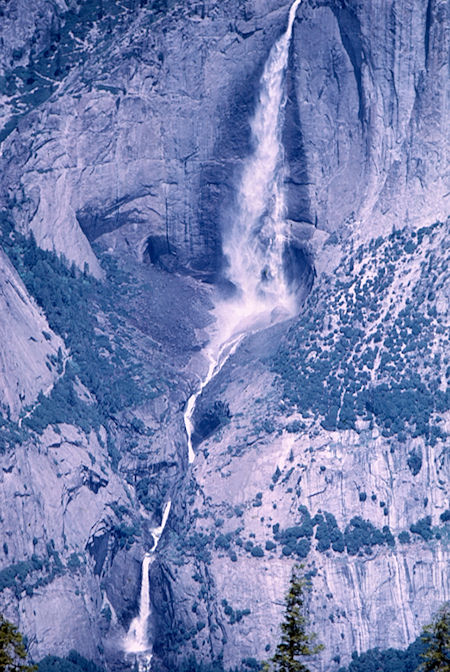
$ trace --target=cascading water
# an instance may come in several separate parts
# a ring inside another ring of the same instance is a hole
[[[167,522],[171,506],[170,499],[166,504],[163,513],[161,525],[151,530],[153,545],[150,551],[145,554],[142,563],[142,573],[140,597],[139,615],[132,620],[130,627],[124,642],[124,649],[126,654],[134,657],[138,665],[140,672],[149,669],[152,655],[150,651],[150,647],[147,637],[147,625],[150,612],[150,595],[149,568],[151,561]]]
[[[285,215],[285,201],[283,185],[285,176],[283,147],[281,137],[286,100],[285,77],[293,26],[297,10],[302,0],[295,0],[290,8],[287,29],[271,49],[260,82],[259,102],[251,126],[254,151],[245,164],[238,192],[238,211],[229,230],[224,235],[223,250],[228,263],[228,278],[237,290],[232,300],[221,301],[216,307],[216,332],[204,353],[209,361],[208,370],[198,389],[188,400],[184,415],[185,426],[188,439],[189,463],[193,462],[195,456],[192,444],[193,423],[192,419],[197,399],[207,385],[218,373],[246,335],[294,315],[296,308],[296,299],[285,278],[283,267],[283,255],[287,242]]]
[[[251,124],[254,152],[245,163],[238,194],[238,214],[229,230],[224,237],[224,253],[229,264],[228,277],[238,290],[238,297],[233,302],[231,314],[223,317],[230,325],[231,330],[235,330],[241,319],[253,322],[260,313],[264,322],[271,321],[270,314],[274,309],[282,309],[289,315],[295,311],[295,297],[290,291],[283,272],[283,254],[287,241],[285,215],[285,196],[283,186],[285,176],[284,153],[281,136],[286,101],[285,84],[285,75],[294,19],[301,0],[295,0],[290,9],[287,29],[270,51],[260,83],[259,103]]]

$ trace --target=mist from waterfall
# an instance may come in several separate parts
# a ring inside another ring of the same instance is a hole
[[[237,194],[237,211],[223,237],[223,250],[227,263],[226,277],[235,287],[233,298],[221,301],[215,306],[216,326],[209,345],[204,351],[209,363],[208,370],[198,389],[188,400],[184,415],[188,444],[189,463],[193,462],[195,456],[192,444],[193,418],[196,402],[205,387],[220,370],[246,335],[294,315],[296,311],[296,297],[286,281],[283,265],[283,255],[288,241],[284,187],[285,172],[282,130],[286,100],[286,71],[293,26],[297,10],[302,0],[295,0],[290,8],[287,29],[271,49],[260,81],[259,100],[251,125],[253,152],[245,162]]]

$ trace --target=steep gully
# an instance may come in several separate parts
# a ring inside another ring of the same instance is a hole
[[[251,123],[254,151],[245,163],[238,190],[238,208],[223,241],[223,252],[228,263],[227,278],[234,288],[233,297],[220,300],[214,309],[215,323],[210,342],[204,352],[208,365],[207,372],[196,391],[188,400],[184,413],[184,420],[188,443],[188,458],[190,465],[195,459],[192,437],[194,429],[193,417],[198,399],[207,385],[218,374],[246,336],[295,315],[297,305],[296,295],[285,276],[283,258],[288,242],[285,218],[285,198],[283,186],[285,176],[284,155],[281,134],[286,99],[285,78],[289,49],[296,12],[302,0],[295,0],[290,8],[286,31],[273,46],[268,56],[260,82],[259,102]],[[149,578],[149,565],[167,521],[171,504],[169,500],[165,507],[161,526],[153,530],[154,546],[143,558],[139,615],[132,622],[124,644],[126,654],[134,656],[141,670],[149,669],[151,658],[151,645],[147,639],[147,623],[150,611]]]

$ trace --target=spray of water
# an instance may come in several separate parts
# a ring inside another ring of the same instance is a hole
[[[219,302],[215,309],[216,317],[216,330],[208,347],[204,352],[208,360],[208,370],[195,393],[189,398],[184,415],[185,425],[188,439],[189,463],[193,462],[195,456],[192,444],[193,423],[192,419],[198,397],[206,386],[219,372],[227,360],[236,350],[245,335],[256,331],[295,314],[296,300],[286,280],[283,269],[283,255],[287,242],[285,215],[284,178],[284,154],[281,136],[286,100],[285,77],[293,26],[297,10],[302,0],[295,0],[291,6],[286,30],[270,51],[260,82],[259,101],[251,126],[254,151],[245,163],[238,191],[238,210],[228,230],[224,233],[223,249],[227,262],[227,276],[236,289],[233,299]]]

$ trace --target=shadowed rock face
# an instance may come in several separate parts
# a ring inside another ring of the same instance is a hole
[[[303,249],[294,245],[286,246],[283,257],[284,268],[288,283],[298,297],[299,305],[306,299],[313,285],[315,274],[315,270],[310,258]]]
[[[0,552],[1,569],[32,558],[48,559],[52,581],[41,582],[43,570],[27,564],[29,592],[9,586],[1,592],[0,608],[31,637],[35,657],[77,649],[89,656],[117,663],[122,638],[137,611],[141,556],[151,543],[149,530],[160,521],[162,503],[172,493],[176,501],[151,574],[154,652],[167,664],[194,651],[205,660],[224,654],[225,664],[238,665],[243,656],[265,657],[264,646],[273,647],[293,556],[266,551],[265,540],[273,541],[272,525],[295,526],[299,505],[333,514],[342,531],[356,515],[369,519],[381,529],[386,522],[396,535],[427,515],[439,524],[448,488],[448,462],[444,453],[416,437],[395,443],[375,428],[329,430],[298,415],[284,422],[284,397],[266,360],[276,355],[281,338],[287,350],[303,349],[302,325],[285,325],[252,337],[199,399],[196,442],[199,455],[190,473],[181,411],[206,364],[197,353],[204,346],[210,293],[197,280],[220,283],[224,271],[221,239],[236,211],[236,189],[244,161],[252,149],[249,121],[256,106],[259,78],[271,47],[284,28],[290,3],[283,0],[170,1],[164,13],[138,0],[83,2],[9,0],[0,17],[1,91],[0,205],[9,211],[18,230],[34,233],[38,243],[102,277],[94,249],[110,251],[134,275],[127,319],[104,329],[130,341],[155,397],[108,419],[121,461],[116,472],[105,431],[86,433],[73,425],[49,428],[0,460],[1,535],[8,543]],[[298,9],[290,50],[283,138],[290,240],[284,258],[286,273],[302,301],[315,283],[320,296],[342,295],[353,270],[334,284],[345,254],[356,256],[358,246],[395,229],[425,227],[445,215],[445,154],[448,142],[444,99],[448,56],[448,4],[443,0],[309,0]],[[317,632],[325,632],[331,643],[321,664],[328,671],[332,656],[341,653],[343,664],[355,648],[407,644],[439,601],[448,598],[447,549],[436,537],[429,543],[377,547],[352,555],[313,550],[307,561],[318,570],[312,608]],[[14,338],[0,338],[2,398],[15,416],[56,378],[45,362],[64,344],[51,330],[8,263],[0,257],[0,288]],[[446,245],[443,237],[423,244],[430,254],[397,261],[397,295],[407,295],[400,276],[426,267],[431,277]],[[313,346],[322,334],[349,327],[338,322],[339,304],[309,334]],[[448,315],[448,290],[443,281],[432,302],[443,325]],[[228,540],[229,533],[264,549],[264,558]],[[407,463],[409,452],[422,455],[422,469],[414,475]],[[403,307],[395,297],[379,311],[388,318]],[[362,285],[351,296],[377,294],[375,285]],[[313,363],[329,346],[321,342],[309,359]],[[418,363],[433,361],[434,353],[419,352]],[[392,263],[380,256],[375,274]],[[224,610],[223,599],[232,605],[235,621]],[[382,346],[360,342],[362,353]],[[343,362],[355,353],[344,349],[339,352]],[[63,559],[64,571],[59,571],[55,552]],[[236,621],[236,612],[252,611]],[[196,629],[196,639],[184,635]]]

